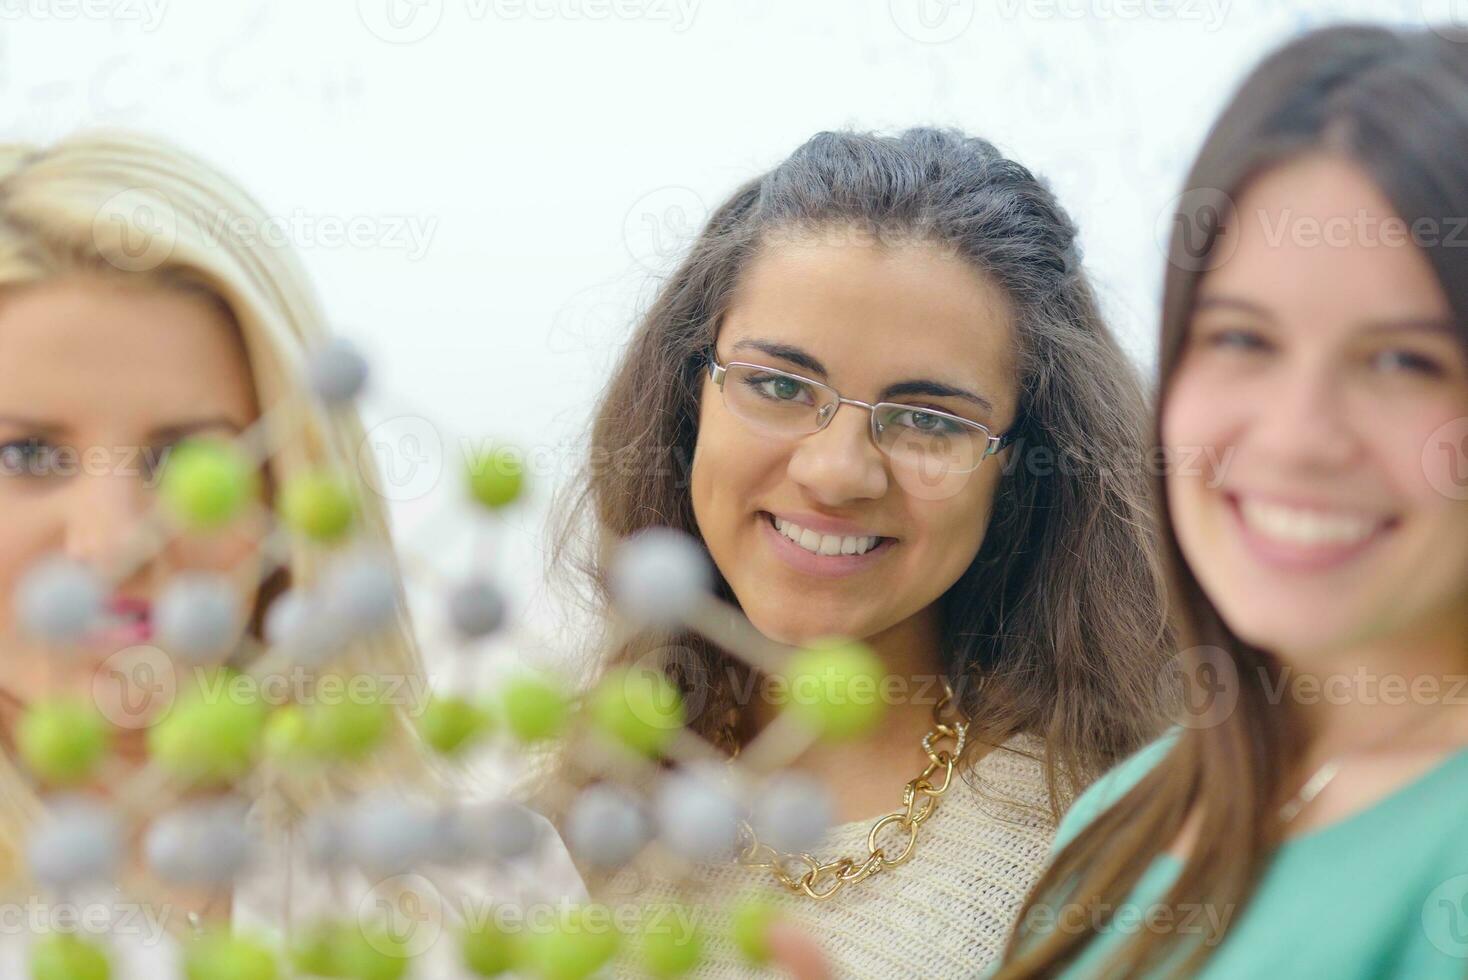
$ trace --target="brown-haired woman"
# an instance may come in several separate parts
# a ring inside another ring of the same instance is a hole
[[[1103,323],[1079,259],[1073,224],[1041,181],[986,141],[945,130],[914,129],[897,136],[821,132],[721,204],[657,295],[612,374],[595,416],[587,474],[569,508],[593,526],[572,523],[553,558],[558,568],[586,544],[584,568],[602,610],[610,545],[654,525],[692,534],[710,553],[719,596],[736,604],[762,636],[791,646],[834,634],[866,642],[895,682],[881,728],[855,741],[814,746],[794,763],[829,789],[837,821],[813,855],[828,866],[845,856],[861,867],[874,821],[895,809],[928,760],[922,744],[945,681],[970,726],[959,772],[934,815],[916,829],[913,858],[858,882],[834,874],[779,893],[844,976],[951,976],[992,960],[1053,836],[1056,815],[1095,774],[1156,735],[1167,641],[1146,498],[1144,397],[1135,372]],[[600,665],[660,662],[691,705],[689,728],[732,757],[777,713],[775,689],[703,636],[651,635],[602,652]],[[714,937],[724,900],[774,875],[733,861],[699,868],[700,911]],[[738,975],[731,946],[712,940],[705,975]],[[595,777],[567,753],[560,776],[573,782]],[[641,881],[640,895],[672,894],[672,881]],[[837,892],[819,905],[808,892]]]
[[[1458,246],[1468,217],[1468,37],[1336,27],[1301,38],[1267,59],[1246,81],[1212,130],[1188,179],[1177,220],[1164,296],[1158,438],[1174,459],[1199,458],[1209,466],[1173,466],[1158,487],[1185,645],[1184,666],[1198,687],[1186,723],[1097,782],[1066,816],[1056,843],[1063,845],[1018,922],[1001,977],[1185,975],[1459,978],[1465,975],[1468,854],[1461,823],[1468,806],[1468,715],[1458,691],[1468,670],[1468,496],[1468,251]]]

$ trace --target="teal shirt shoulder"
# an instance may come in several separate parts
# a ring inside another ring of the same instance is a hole
[[[1227,932],[1198,975],[1206,978],[1311,977],[1431,980],[1468,977],[1468,749],[1462,749],[1372,805],[1330,825],[1290,839],[1279,848],[1245,907],[1164,910],[1161,900],[1182,866],[1180,860],[1163,854],[1146,871],[1126,903],[1065,976],[1094,977],[1107,956],[1130,933],[1147,928],[1189,929],[1201,937],[1209,920],[1226,925]],[[1054,854],[1165,758],[1180,733],[1175,729],[1123,761],[1090,786],[1066,813],[1056,834]]]

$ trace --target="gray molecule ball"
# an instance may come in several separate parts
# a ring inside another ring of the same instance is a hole
[[[100,622],[104,607],[106,588],[99,575],[81,563],[59,556],[54,556],[43,560],[27,571],[18,584],[15,595],[16,610],[20,627],[35,640],[57,645],[66,645],[80,640]]]
[[[668,528],[657,527],[644,530],[630,537],[618,547],[610,568],[608,583],[618,607],[633,620],[656,626],[672,625],[680,620],[702,600],[712,587],[712,576],[708,559],[701,545],[688,535]]]
[[[455,630],[464,637],[472,639],[483,637],[498,631],[504,625],[506,610],[505,601],[499,590],[484,579],[474,579],[454,587],[448,598],[448,611],[450,620]]]
[[[350,807],[344,825],[346,853],[353,862],[368,872],[390,874],[404,873],[431,858],[435,847],[435,835],[439,829],[436,813],[431,809],[404,799],[388,791],[377,791],[362,797]]]
[[[691,860],[723,860],[732,856],[736,846],[741,810],[717,774],[699,767],[675,773],[664,780],[657,791],[656,810],[659,836],[665,845],[676,854]]]
[[[158,816],[148,827],[143,842],[144,855],[150,867],[162,880],[185,885],[221,885],[233,882],[248,865],[254,854],[254,842],[246,823],[246,805],[238,799],[187,804]]]
[[[602,783],[588,787],[580,793],[568,812],[565,827],[567,844],[572,853],[589,864],[604,868],[615,868],[626,864],[646,845],[650,837],[650,828],[637,799],[625,790],[610,784]]]
[[[84,884],[107,882],[112,879],[120,861],[123,838],[121,825],[112,810],[95,802],[78,798],[63,800],[53,805],[31,833],[27,843],[27,858],[32,875],[41,884],[57,888],[66,888]]]
[[[302,837],[307,855],[320,868],[334,870],[342,868],[348,859],[346,832],[347,808],[336,806],[314,810],[307,815],[302,825]]]
[[[392,624],[397,611],[398,585],[395,567],[385,554],[370,548],[359,548],[342,557],[329,569],[321,588],[323,613],[330,626],[349,638],[370,636]]]
[[[167,585],[154,607],[153,618],[156,642],[167,652],[189,662],[202,663],[221,661],[228,657],[240,639],[244,617],[243,603],[234,585],[226,577],[207,573],[188,573],[178,576]]]
[[[544,818],[528,808],[509,800],[498,800],[476,809],[465,825],[470,833],[475,851],[486,859],[498,861],[514,860],[530,854],[538,844]]]
[[[323,663],[340,650],[342,642],[341,632],[334,628],[320,602],[313,597],[297,589],[291,589],[277,596],[271,603],[266,613],[263,626],[266,642],[297,663],[315,665]]]
[[[781,773],[771,777],[756,800],[752,812],[751,823],[759,839],[777,850],[788,853],[800,853],[809,851],[816,846],[832,824],[834,811],[829,795],[819,781],[801,773]]]
[[[358,397],[365,387],[369,374],[369,364],[354,345],[342,338],[334,338],[311,355],[307,369],[309,385],[315,394],[323,401],[329,404],[338,404],[348,402]]]

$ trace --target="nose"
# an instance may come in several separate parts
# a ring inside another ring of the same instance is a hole
[[[1298,364],[1280,372],[1274,383],[1258,398],[1249,435],[1250,444],[1280,468],[1297,472],[1335,473],[1357,461],[1363,444],[1343,383],[1323,364]]]
[[[123,549],[132,539],[151,506],[151,497],[139,476],[113,472],[110,465],[107,472],[83,472],[74,477],[60,498],[64,531],[64,550],[68,557],[95,567],[102,567],[117,560]]]
[[[859,406],[842,404],[826,427],[799,440],[790,457],[787,474],[819,503],[834,507],[853,500],[879,498],[887,492],[888,478],[885,457],[871,439],[869,412]]]

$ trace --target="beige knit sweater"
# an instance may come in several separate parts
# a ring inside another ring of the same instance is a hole
[[[692,905],[704,944],[704,963],[689,976],[706,979],[776,977],[776,972],[749,966],[728,940],[727,900],[752,888],[765,888],[765,893],[824,947],[835,977],[882,978],[941,978],[973,976],[999,956],[1021,902],[1041,870],[1055,831],[1042,766],[1043,742],[1025,734],[992,750],[955,781],[934,815],[919,830],[915,852],[907,862],[844,889],[823,903],[767,886],[773,881],[770,871],[730,863],[699,866],[691,888],[655,880],[639,889],[638,901],[680,901]],[[823,861],[864,854],[872,819],[834,826],[814,855]],[[620,975],[635,976],[636,955],[619,957]]]

